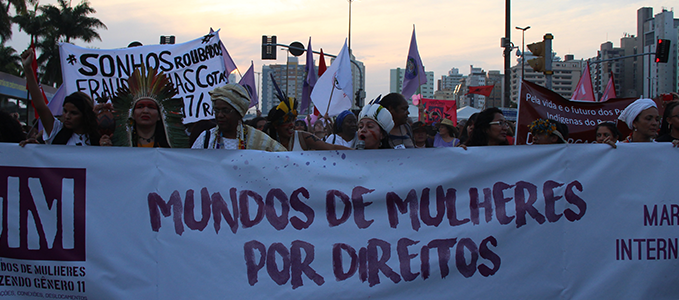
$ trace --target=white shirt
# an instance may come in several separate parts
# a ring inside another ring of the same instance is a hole
[[[55,117],[53,125],[53,128],[49,136],[47,135],[46,131],[43,131],[43,140],[48,144],[52,144],[55,137],[64,127],[62,122]],[[66,144],[67,145],[89,146],[91,144],[89,138],[88,134],[81,134],[73,133]]]
[[[336,134],[332,134],[325,139],[325,142],[331,144],[344,146],[350,148],[354,148],[357,138],[357,133],[352,140],[348,141],[345,140],[340,136]]]
[[[215,127],[209,130],[203,131],[195,141],[191,148],[194,149],[204,149],[205,135],[206,133],[210,134],[208,144],[208,149],[215,149],[238,150],[238,139],[230,139],[222,137],[218,137],[220,141],[215,141],[215,131],[218,130],[218,127]]]

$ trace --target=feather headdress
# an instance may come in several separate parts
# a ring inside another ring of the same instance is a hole
[[[297,109],[298,104],[295,98],[291,97],[287,97],[280,89],[271,73],[271,77],[273,81],[273,84],[277,92],[276,95],[280,102],[276,109],[277,110],[276,115],[278,117],[275,122],[279,124],[285,123],[296,120],[298,114]],[[282,115],[279,118],[278,115]]]
[[[181,111],[183,107],[183,102],[181,98],[173,98],[177,93],[176,89],[163,72],[158,73],[154,68],[146,68],[143,64],[140,68],[135,69],[133,73],[127,80],[128,86],[124,86],[118,89],[112,100],[116,122],[116,128],[113,135],[113,141],[116,146],[130,146],[134,143],[133,136],[135,132],[135,126],[133,118],[133,113],[136,103],[141,100],[152,100],[157,104],[162,126],[162,132],[170,147],[175,148],[183,148],[188,146],[188,138],[185,132],[182,122],[183,117]],[[157,127],[155,132],[159,132]]]

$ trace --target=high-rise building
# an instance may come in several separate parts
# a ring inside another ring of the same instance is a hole
[[[459,84],[461,79],[466,77],[460,73],[458,68],[452,68],[448,73],[448,75],[442,75],[440,80],[438,80],[437,85],[437,91],[442,91],[446,90],[449,91],[453,91],[458,84]]]
[[[504,77],[499,70],[490,70],[486,75],[486,85],[495,85],[489,97],[486,98],[485,108],[492,107],[503,107],[504,91]]]
[[[636,86],[641,87],[640,92],[645,97],[654,97],[660,94],[677,91],[679,87],[677,78],[678,58],[677,44],[679,35],[679,19],[674,19],[673,12],[663,9],[662,12],[653,16],[653,9],[650,7],[642,7],[637,12],[637,51],[640,53],[655,53],[658,39],[666,39],[671,41],[669,59],[667,63],[655,63],[655,55],[645,55],[638,58],[642,62],[637,64],[636,68],[637,74],[641,75],[636,77]]]
[[[566,55],[563,61],[553,58],[552,65],[552,69],[554,73],[552,76],[552,90],[565,98],[570,99],[580,78],[585,62],[582,60],[574,60],[573,55]],[[511,76],[510,80],[511,84],[511,101],[515,103],[517,102],[521,73],[521,64],[519,60],[519,63],[511,68]],[[525,72],[525,80],[545,87],[546,81],[545,75],[541,72],[535,72],[527,62],[524,66]],[[530,58],[526,57],[526,61]]]
[[[626,51],[622,48],[618,48],[614,47],[612,42],[609,41],[602,44],[596,58],[593,58],[593,61],[602,60],[608,60],[600,63],[591,64],[593,90],[597,99],[601,99],[606,88],[612,72],[614,79],[616,94],[620,89],[620,83],[619,85],[620,74],[624,72],[623,68],[624,68],[623,60],[609,60],[610,59],[624,56]]]
[[[636,65],[641,62],[640,57],[634,57],[620,60],[620,72],[614,75],[616,78],[616,92],[618,97],[636,97],[640,96],[640,89],[637,85],[637,77],[639,76]],[[620,40],[621,47],[624,52],[624,56],[631,56],[637,54],[637,36],[626,34]]]
[[[465,82],[466,87],[481,86],[486,85],[486,72],[481,68],[476,68],[470,65],[470,74],[466,77]],[[484,109],[486,102],[486,97],[482,95],[474,94],[469,94],[462,98],[458,106],[459,107],[469,106],[480,109]]]
[[[272,74],[281,90],[290,97],[295,97],[299,101],[301,100],[305,71],[305,65],[299,65],[297,57],[288,57],[288,64],[262,65],[261,107],[262,113],[266,115],[273,108],[277,106],[280,102],[276,96],[276,92],[270,74]]]
[[[398,68],[396,69],[390,69],[390,93],[401,93],[405,69]],[[424,98],[433,98],[434,92],[434,71],[425,71],[427,79],[427,83],[420,86],[419,90]],[[411,105],[412,103],[412,99],[406,99]]]

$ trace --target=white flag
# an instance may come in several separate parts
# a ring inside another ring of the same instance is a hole
[[[351,109],[352,103],[353,87],[352,78],[351,63],[347,47],[347,43],[345,39],[345,43],[339,54],[332,64],[317,81],[311,94],[311,99],[315,106],[323,116],[327,112],[329,116],[334,116],[345,110]]]

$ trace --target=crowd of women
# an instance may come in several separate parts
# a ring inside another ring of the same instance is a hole
[[[89,146],[159,147],[206,149],[249,149],[273,151],[430,148],[435,147],[469,147],[513,144],[513,126],[498,108],[488,108],[455,125],[450,119],[444,119],[433,126],[421,122],[409,123],[407,100],[399,93],[391,93],[364,106],[357,115],[350,111],[343,111],[334,118],[319,118],[315,121],[298,119],[296,99],[278,94],[280,104],[269,112],[266,118],[258,117],[248,121],[243,120],[250,103],[250,97],[242,85],[228,84],[216,88],[210,92],[214,120],[202,121],[186,126],[182,124],[181,111],[183,103],[174,97],[177,91],[164,74],[141,66],[128,78],[128,86],[117,91],[108,104],[95,105],[90,97],[83,93],[77,92],[65,97],[61,117],[55,117],[43,101],[32,101],[43,126],[42,134],[24,139],[23,133],[16,133],[16,126],[6,125],[4,114],[0,114],[1,129],[0,142],[38,143]],[[602,122],[596,126],[596,141],[616,147],[617,142],[672,142],[676,148],[679,143],[679,95],[676,100],[666,102],[662,119],[655,101],[648,99],[639,99],[628,106],[618,117],[633,131],[629,136],[623,138],[613,122]],[[533,144],[568,143],[568,127],[554,120],[538,119],[529,126]],[[42,95],[34,76],[27,76],[27,86],[32,99],[41,99]],[[34,54],[29,50],[21,55],[26,74],[32,74],[30,64]],[[106,107],[110,107],[113,121],[107,122]],[[112,126],[101,126],[102,122]]]

